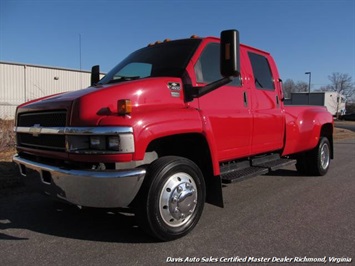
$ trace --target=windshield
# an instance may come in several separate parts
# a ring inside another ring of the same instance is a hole
[[[131,54],[108,73],[98,84],[105,84],[136,79],[148,77],[160,77],[164,76],[175,77],[181,77],[188,63],[201,41],[200,39],[184,39],[186,40],[181,40],[166,42],[143,48]]]

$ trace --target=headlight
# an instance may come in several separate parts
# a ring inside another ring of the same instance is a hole
[[[106,146],[105,136],[90,136],[90,148],[95,150],[103,150],[107,147]]]
[[[132,128],[128,127],[68,127],[63,131],[66,136],[66,151],[70,153],[85,154],[109,154],[130,153],[134,153],[135,149],[133,132]]]
[[[132,153],[135,151],[133,134],[122,134],[118,135],[111,135],[107,136],[103,135],[79,136],[69,135],[66,139],[67,143],[66,146],[68,152],[81,153],[89,154],[91,153],[95,154],[114,153]]]
[[[90,136],[90,149],[97,150],[105,150],[105,149],[109,150],[120,151],[121,150],[120,145],[120,137],[118,136]]]
[[[108,137],[108,147],[106,147],[110,150],[115,150],[119,151],[120,149],[120,137],[118,136],[112,136]]]

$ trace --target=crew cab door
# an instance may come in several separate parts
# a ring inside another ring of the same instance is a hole
[[[210,135],[217,152],[218,161],[224,161],[246,156],[250,155],[252,128],[252,117],[250,109],[250,96],[247,89],[243,89],[240,78],[235,78],[232,82],[213,91],[199,98],[199,108],[206,133]],[[211,42],[204,46],[201,52],[195,60],[194,69],[197,86],[202,86],[222,78],[220,71],[220,54],[219,43]]]
[[[283,109],[281,102],[281,91],[277,70],[275,65],[270,55],[256,50],[254,51],[248,51],[249,65],[252,76],[250,85],[253,91],[252,96],[252,106],[251,106],[254,124],[252,136],[252,154],[256,154],[278,150],[283,148],[285,122]]]

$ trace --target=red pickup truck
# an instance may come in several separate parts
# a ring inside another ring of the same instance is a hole
[[[25,181],[52,196],[79,206],[106,208],[132,207],[140,227],[158,239],[165,241],[182,237],[192,230],[198,222],[206,202],[223,207],[222,182],[229,183],[278,169],[289,164],[295,164],[299,173],[307,175],[325,175],[333,155],[333,117],[325,108],[312,106],[284,106],[282,84],[275,62],[269,53],[239,43],[239,33],[235,29],[221,32],[221,38],[210,37],[202,38],[194,36],[188,39],[158,42],[134,52],[121,62],[99,81],[99,67],[93,67],[90,87],[82,90],[50,96],[22,104],[17,108],[15,125],[17,154],[12,159],[18,164]]]

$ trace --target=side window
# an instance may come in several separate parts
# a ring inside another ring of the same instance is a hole
[[[274,85],[270,67],[267,58],[261,55],[249,52],[249,58],[251,62],[252,67],[255,80],[255,84],[256,88],[263,89],[274,90]]]
[[[209,43],[205,48],[200,56],[199,60],[197,62],[194,67],[195,72],[197,80],[197,82],[210,83],[218,80],[223,78],[220,72],[220,45],[217,43]],[[240,78],[238,77],[228,84],[236,86],[241,86]]]

